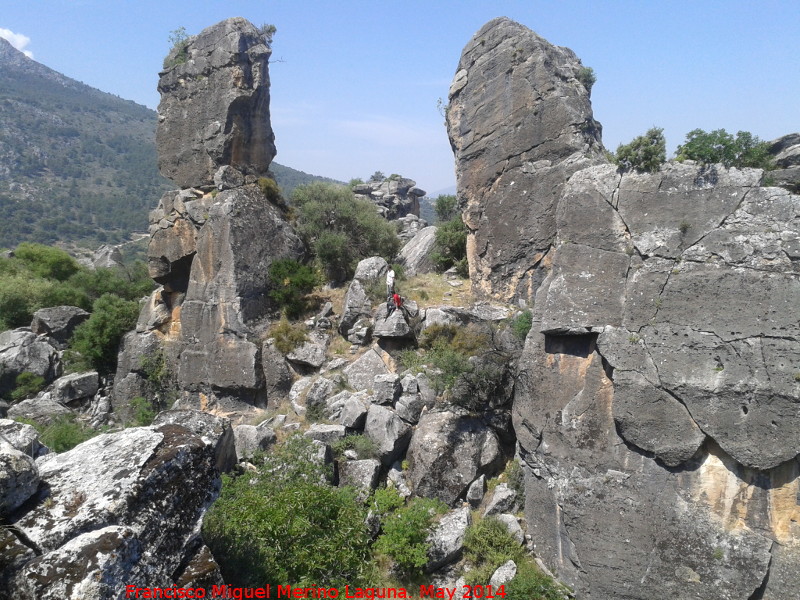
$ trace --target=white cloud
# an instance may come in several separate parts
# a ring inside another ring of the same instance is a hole
[[[8,29],[0,28],[0,37],[6,39],[14,47],[25,54],[29,58],[33,59],[33,53],[30,51],[25,49],[31,41],[30,38],[22,34],[15,33]]]

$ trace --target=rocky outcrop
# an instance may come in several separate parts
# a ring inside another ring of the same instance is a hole
[[[525,513],[540,556],[586,597],[707,597],[748,598],[766,581],[774,544],[797,545],[797,531],[787,525],[797,514],[797,505],[777,500],[799,490],[797,397],[800,331],[791,307],[800,305],[797,221],[800,198],[778,188],[758,188],[762,172],[685,164],[667,166],[655,175],[621,174],[605,165],[575,173],[564,190],[557,214],[555,244],[550,269],[536,295],[533,326],[520,362],[522,372],[514,403],[514,426],[529,469]]]
[[[258,30],[244,19],[236,18],[221,22],[176,47],[167,58],[158,88],[163,97],[159,109],[158,147],[161,171],[184,189],[166,193],[150,216],[149,273],[160,286],[142,308],[136,333],[125,337],[114,388],[115,402],[122,407],[134,397],[148,394],[147,373],[141,357],[164,360],[182,406],[212,410],[236,411],[266,405],[268,398],[287,395],[290,377],[284,360],[259,338],[271,309],[269,269],[273,261],[284,258],[301,259],[306,249],[285,218],[284,212],[256,185],[256,176],[265,175],[275,152],[269,117],[269,82],[267,66],[270,51]],[[316,364],[317,358],[306,353],[296,360]]]
[[[381,181],[372,181],[353,186],[355,197],[369,200],[375,204],[380,214],[389,221],[412,215],[419,218],[420,210],[419,199],[427,193],[416,186],[416,182],[410,179],[398,176],[392,176]]]
[[[37,494],[8,520],[10,537],[2,547],[0,560],[5,566],[2,592],[26,599],[122,597],[128,584],[144,587],[171,587],[199,549],[198,529],[202,515],[219,490],[219,473],[215,465],[222,439],[230,440],[232,454],[232,435],[216,435],[215,429],[230,431],[230,425],[221,423],[210,431],[198,434],[179,424],[163,424],[147,428],[136,428],[99,436],[67,452],[39,462],[38,469],[41,482]],[[18,546],[32,550],[26,554],[18,550]]]
[[[447,127],[456,160],[457,188],[460,206],[465,206],[463,217],[469,229],[467,248],[473,290],[487,297],[531,300],[544,277],[543,269],[549,262],[554,238],[557,202],[564,184],[574,172],[589,165],[605,162],[600,141],[600,125],[593,119],[588,90],[581,81],[583,65],[570,49],[554,46],[525,27],[504,17],[488,22],[464,48],[449,94]]]
[[[160,75],[158,86],[161,98],[156,139],[161,173],[183,188],[214,185],[214,175],[220,167],[231,166],[244,175],[264,176],[275,154],[274,135],[270,124],[268,63],[271,51],[263,36],[251,23],[241,18],[232,18],[221,22],[176,45],[165,60],[165,69]]]
[[[431,254],[434,250],[437,227],[431,226],[422,229],[417,233],[405,244],[401,250],[397,261],[404,266],[406,277],[412,277],[419,274],[435,272],[435,266],[431,258]]]
[[[584,598],[780,598],[794,594],[789,573],[798,566],[797,496],[800,485],[797,399],[800,395],[797,309],[800,304],[800,198],[783,189],[762,186],[763,171],[691,163],[667,164],[656,174],[623,173],[606,163],[577,58],[505,18],[489,22],[466,46],[451,90],[447,125],[457,160],[458,190],[469,230],[468,255],[474,291],[499,298],[533,300],[533,324],[520,359],[513,401],[514,428],[526,472],[525,515],[537,554]],[[416,460],[430,450],[415,441],[432,415],[424,415],[409,448],[412,481],[424,481],[432,467],[415,468]],[[772,148],[789,169],[795,141],[790,135]]]

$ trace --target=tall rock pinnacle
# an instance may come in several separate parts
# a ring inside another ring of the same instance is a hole
[[[247,20],[238,17],[225,20],[176,45],[165,60],[165,69],[160,74],[158,89],[162,97],[158,108],[159,120],[156,136],[161,174],[183,188],[213,186],[213,176],[220,166],[231,165],[246,175],[264,175],[276,153],[269,111],[269,82],[268,62],[271,52],[260,32]]]
[[[586,70],[572,50],[554,46],[527,28],[506,18],[498,18],[487,23],[464,48],[450,92],[447,119],[448,131],[456,160],[459,200],[465,208],[464,219],[469,228],[468,251],[470,274],[475,290],[485,296],[501,299],[522,298],[531,299],[542,278],[538,273],[538,265],[549,254],[555,233],[556,203],[564,183],[576,170],[604,161],[599,124],[593,119],[588,90],[581,79]]]

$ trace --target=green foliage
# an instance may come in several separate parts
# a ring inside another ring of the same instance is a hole
[[[15,381],[15,388],[10,393],[10,399],[15,403],[34,396],[45,387],[45,382],[44,378],[33,373],[29,372],[23,372],[18,375]]]
[[[364,183],[363,179],[359,178],[352,178],[348,183],[347,185],[352,188],[356,187],[356,186],[364,184]]]
[[[505,470],[505,474],[507,482],[509,488],[516,492],[518,498],[523,498],[525,485],[524,480],[524,472],[518,460],[513,459],[508,462]]]
[[[377,447],[374,441],[369,437],[359,434],[352,434],[341,438],[332,444],[332,451],[337,458],[343,457],[346,450],[354,450],[357,454],[359,459],[366,459],[375,458],[377,453]]]
[[[435,236],[435,245],[430,257],[439,271],[445,271],[453,266],[457,267],[460,277],[468,276],[468,267],[466,257],[466,244],[468,231],[460,216],[457,215],[450,220],[438,226]]]
[[[634,169],[641,172],[657,172],[662,164],[666,161],[666,144],[662,128],[653,127],[647,131],[645,135],[637,137],[628,144],[618,146],[614,159],[615,163],[625,170]]]
[[[380,171],[376,171],[369,177],[369,182],[382,182],[386,178],[384,174]]]
[[[177,65],[186,63],[188,59],[188,47],[189,37],[184,26],[171,31],[168,38],[170,45],[170,50],[167,57],[164,61],[163,66],[166,69]]]
[[[510,326],[512,331],[517,338],[521,340],[525,339],[532,326],[532,314],[530,310],[525,310],[512,319]]]
[[[292,325],[284,315],[269,331],[269,336],[275,339],[275,346],[283,355],[290,353],[308,339],[305,327],[302,324]]]
[[[257,180],[257,185],[269,202],[277,206],[287,212],[288,207],[278,184],[273,178],[263,177]]]
[[[424,498],[414,498],[407,505],[392,511],[388,511],[381,516],[382,533],[375,542],[375,550],[389,557],[404,576],[411,577],[419,575],[427,561],[428,544],[427,539],[436,516],[447,512],[447,506],[439,500]],[[391,505],[391,496],[388,494],[380,500],[384,501],[383,510],[387,510]]]
[[[455,195],[439,195],[435,201],[435,209],[437,218],[437,222],[442,223],[449,222],[458,216],[458,210],[457,199]]]
[[[524,553],[519,543],[512,537],[504,523],[493,517],[487,517],[469,527],[464,537],[464,556],[474,567],[465,576],[465,582],[469,585],[481,585],[488,584],[489,580],[496,569],[509,560],[513,560],[518,564],[523,560]]]
[[[259,33],[264,39],[266,45],[271,48],[274,37],[277,31],[276,25],[270,24],[262,24],[258,29]]]
[[[0,275],[0,330],[30,325],[33,313],[44,305],[44,300],[53,286],[52,282],[41,279],[32,279],[21,274]]]
[[[306,308],[305,296],[312,291],[318,282],[317,277],[312,269],[292,259],[281,259],[273,262],[269,268],[269,277],[272,288],[269,293],[270,298],[276,302],[289,318],[297,318]]]
[[[94,302],[90,318],[75,329],[70,346],[73,351],[78,353],[80,360],[72,353],[72,361],[75,366],[89,366],[103,373],[112,373],[116,367],[118,346],[123,335],[134,328],[138,317],[139,307],[137,302],[125,300],[117,296],[106,293]]]
[[[60,281],[64,281],[80,269],[79,263],[66,252],[58,248],[32,243],[20,243],[14,251],[14,257],[26,266],[30,272],[39,277]]]
[[[516,576],[506,586],[506,600],[562,600],[567,596],[567,590],[541,571],[532,561],[526,560],[519,564]]]
[[[150,426],[157,415],[157,411],[152,402],[144,397],[136,397],[131,400],[131,406],[133,409],[133,426]]]
[[[586,89],[590,95],[593,86],[596,82],[596,75],[594,71],[591,67],[581,67],[576,76],[578,80]]]
[[[56,453],[66,452],[81,443],[96,436],[99,432],[77,421],[73,415],[58,418],[48,425],[44,425],[28,419],[19,419],[19,421],[33,426],[39,433],[40,442]]]
[[[356,199],[349,187],[322,183],[312,183],[295,188],[292,197],[292,203],[298,210],[296,229],[313,253],[330,280],[342,281],[352,276],[355,266],[360,259],[377,255],[390,260],[398,253],[400,242],[392,225],[377,214],[373,204],[367,200]]]
[[[345,583],[353,586],[366,584],[369,576],[369,538],[365,524],[365,509],[356,502],[353,490],[336,488],[322,482],[326,470],[312,460],[315,450],[310,440],[298,434],[287,440],[286,444],[264,458],[255,474],[247,472],[235,478],[224,476],[221,495],[204,518],[203,536],[220,566],[226,583],[239,587],[257,587],[289,584],[299,587],[321,585],[344,588]]]
[[[685,143],[677,148],[677,160],[693,160],[706,164],[720,163],[727,167],[755,167],[769,170],[775,168],[774,162],[767,149],[769,143],[763,142],[749,132],[739,131],[735,137],[723,129],[706,132],[701,129],[695,129],[687,134]]]

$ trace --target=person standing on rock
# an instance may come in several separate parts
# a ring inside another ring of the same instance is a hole
[[[395,280],[396,274],[392,267],[390,266],[386,276],[387,293],[387,297],[393,296],[395,291],[394,286],[395,288]]]

